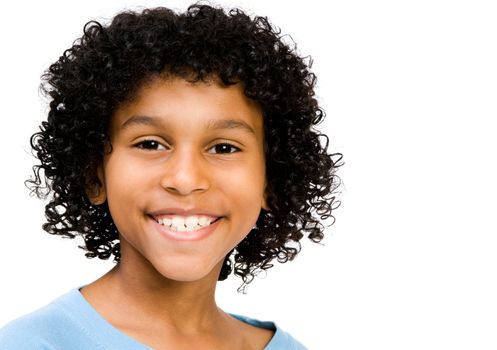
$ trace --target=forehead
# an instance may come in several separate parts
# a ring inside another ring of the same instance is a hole
[[[208,128],[214,129],[221,128],[240,128],[254,131],[263,130],[262,110],[257,102],[246,97],[241,83],[226,86],[215,80],[197,82],[193,83],[181,78],[152,79],[141,86],[131,100],[119,106],[115,111],[112,118],[112,129],[142,124],[152,124],[155,119],[170,123],[180,122],[194,126],[201,124]]]

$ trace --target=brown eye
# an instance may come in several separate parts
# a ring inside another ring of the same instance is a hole
[[[215,153],[226,154],[238,152],[241,150],[237,147],[228,143],[220,143],[211,148],[211,150],[214,149],[215,151]]]
[[[153,140],[145,140],[136,144],[135,147],[147,150],[155,150],[164,149],[166,148],[157,141]]]

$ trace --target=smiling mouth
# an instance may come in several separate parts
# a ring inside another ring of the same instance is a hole
[[[172,231],[179,232],[194,232],[202,229],[209,226],[223,218],[221,217],[194,216],[185,217],[179,216],[155,217],[149,215],[152,219],[160,225],[165,227]]]

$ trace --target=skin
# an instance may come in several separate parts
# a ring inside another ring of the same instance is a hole
[[[233,318],[216,306],[215,289],[224,258],[250,231],[258,217],[261,207],[267,209],[265,198],[265,164],[262,111],[255,102],[245,97],[240,84],[224,87],[214,78],[208,83],[191,83],[179,78],[155,78],[137,91],[136,98],[118,108],[111,119],[110,132],[111,152],[106,154],[98,173],[102,186],[92,200],[96,203],[107,201],[113,219],[119,232],[121,247],[121,259],[116,267],[96,281],[81,289],[82,295],[104,318],[118,329],[142,343],[157,349],[263,349],[273,336],[274,331],[250,326]],[[194,207],[204,209],[223,217],[213,233],[199,241],[182,241],[172,240],[161,235],[149,213],[171,207],[189,209]],[[228,119],[243,121],[253,132],[243,128],[212,129],[207,126],[209,122]]]

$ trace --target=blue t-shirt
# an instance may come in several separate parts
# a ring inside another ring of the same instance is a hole
[[[105,320],[86,300],[80,292],[78,287],[38,310],[12,321],[0,329],[0,350],[91,350],[95,349],[104,350],[151,350],[147,346],[121,332]],[[257,327],[275,330],[274,336],[264,350],[305,350],[306,348],[289,334],[283,331],[272,322],[255,320],[247,317],[231,314],[235,318]]]

